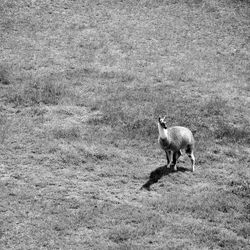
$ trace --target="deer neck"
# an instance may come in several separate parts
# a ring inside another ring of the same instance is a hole
[[[159,137],[163,139],[167,138],[167,129],[162,128],[162,126],[158,123]]]

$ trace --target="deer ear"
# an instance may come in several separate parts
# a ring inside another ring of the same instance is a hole
[[[164,116],[163,119],[164,122],[166,122],[166,116]]]

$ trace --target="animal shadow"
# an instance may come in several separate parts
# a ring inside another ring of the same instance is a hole
[[[155,183],[157,183],[159,179],[160,179],[164,176],[176,173],[177,172],[185,172],[190,170],[182,167],[177,167],[177,170],[175,170],[172,168],[167,168],[165,164],[164,166],[159,167],[154,170],[150,173],[149,179],[141,188],[141,189],[145,189],[149,191],[150,191],[150,186]]]

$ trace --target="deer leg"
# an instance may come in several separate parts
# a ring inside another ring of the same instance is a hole
[[[188,147],[186,151],[186,152],[188,156],[191,160],[192,170],[193,173],[195,169],[195,159],[193,151],[193,148],[192,147]]]
[[[177,168],[176,165],[177,161],[181,155],[181,151],[180,150],[173,153],[173,162],[172,167],[176,172]]]
[[[192,152],[189,157],[190,157],[192,166],[192,172],[194,172],[195,168],[195,158],[193,152]]]
[[[165,167],[169,168],[171,166],[172,158],[172,152],[170,151],[165,151],[166,153],[167,162],[167,166]]]

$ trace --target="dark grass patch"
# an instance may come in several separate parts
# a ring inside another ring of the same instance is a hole
[[[217,249],[218,247],[221,249],[245,249],[246,246],[247,248],[247,242],[242,239],[243,238],[238,238],[236,234],[229,230],[222,228],[208,227],[204,226],[203,228],[199,230],[195,229],[191,229],[196,238],[196,240],[200,242],[201,243],[205,244],[210,247],[209,248],[213,249]]]
[[[235,180],[231,181],[228,185],[230,186],[230,191],[234,194],[238,196],[246,199],[250,199],[250,182],[248,182],[243,179],[244,180]]]
[[[83,152],[83,154],[87,160],[92,160],[96,162],[99,161],[111,160],[109,159],[112,158],[112,154],[111,156],[103,152],[97,151],[93,151],[85,150],[87,151]]]
[[[8,136],[10,127],[10,122],[6,114],[2,112],[1,111],[1,107],[0,110],[0,143],[3,144],[5,140]]]
[[[190,213],[194,218],[208,220],[206,221],[220,223],[224,221],[228,216],[234,217],[238,214],[245,215],[245,206],[243,202],[240,197],[229,191],[205,188],[195,195],[190,196],[189,193],[181,193],[177,195],[174,193],[170,193],[167,197],[167,201],[158,202],[157,204],[153,203],[152,204],[157,210],[161,209],[165,213],[174,213],[179,214],[186,213]]]
[[[0,84],[7,85],[11,84],[10,78],[7,70],[0,66]]]
[[[67,140],[66,142],[61,140],[59,145],[51,145],[48,151],[51,155],[52,159],[55,156],[59,161],[65,164],[70,165],[80,165],[89,162],[96,163],[104,161],[108,161],[114,158],[115,154],[112,152],[108,152],[103,149],[103,147],[95,147],[92,145],[86,145],[80,142],[77,143],[75,140]]]
[[[120,72],[110,71],[108,72],[100,72],[99,75],[100,78],[105,78],[103,79],[110,80],[115,79],[117,82],[117,80],[124,83],[131,82],[135,80],[135,76],[134,75],[123,72]]]
[[[108,112],[100,118],[94,118],[90,120],[89,121],[90,124],[97,126],[109,125],[114,129],[113,132],[124,138],[130,138],[148,140],[152,139],[157,137],[157,132],[158,134],[156,123],[154,119],[145,118],[136,116],[136,111],[134,111],[130,114],[125,111],[123,111],[118,108],[112,108],[112,111]]]
[[[71,165],[75,165],[77,166],[81,164],[85,163],[85,158],[81,156],[75,148],[71,145],[66,145],[62,144],[60,145],[51,147],[48,152],[54,155],[52,156],[58,158],[59,161],[68,166]]]
[[[88,123],[97,126],[109,125],[110,126],[123,137],[147,140],[155,139],[158,135],[157,120],[160,115],[165,115],[169,126],[179,125],[189,127],[192,131],[203,130],[204,128],[205,121],[202,120],[198,102],[185,98],[180,98],[178,95],[173,97],[171,93],[165,90],[165,92],[154,91],[154,88],[148,87],[123,88],[121,87],[108,94],[106,98],[100,98],[96,103],[92,103],[93,107],[100,110],[102,115],[90,119]]]
[[[216,97],[212,97],[204,104],[203,104],[200,110],[203,114],[204,117],[223,116],[229,112],[230,108],[227,101],[218,96],[214,96]]]
[[[31,82],[20,85],[12,86],[8,91],[5,96],[5,101],[8,103],[12,103],[16,106],[29,106],[41,104],[41,103],[49,105],[56,105],[60,103],[64,98],[72,98],[77,97],[73,90],[66,85],[61,83],[57,83],[48,81],[39,81],[37,82]]]
[[[216,139],[220,139],[224,143],[232,142],[235,143],[250,143],[250,126],[247,120],[243,119],[239,120],[231,119],[237,111],[233,107],[229,105],[228,101],[218,96],[214,97],[210,98],[211,99],[200,107],[200,113],[204,118],[206,122],[208,127],[212,133],[212,137]]]
[[[111,211],[110,217],[111,215],[111,219],[120,223],[113,229],[108,232],[108,238],[116,243],[122,243],[122,242],[146,237],[151,235],[157,235],[157,233],[163,229],[166,224],[164,217],[160,215],[151,211],[145,211],[141,209],[137,208],[131,209],[131,205],[120,205]]]
[[[237,111],[227,103],[228,102],[220,97],[213,97],[204,103],[200,100],[194,100],[190,98],[181,98],[177,95],[175,96],[163,89],[161,92],[153,92],[153,88],[148,87],[140,88],[135,87],[130,89],[121,87],[108,94],[106,99],[100,98],[93,106],[101,111],[102,115],[90,119],[88,123],[98,127],[106,125],[111,126],[115,132],[124,138],[132,138],[140,140],[153,140],[158,137],[157,120],[160,114],[166,116],[167,123],[168,127],[177,125],[187,127],[193,132],[197,141],[215,140],[219,140],[223,143],[227,143],[231,142],[241,144],[250,143],[250,127],[246,120],[234,120],[235,126],[230,119]]]
[[[215,138],[218,139],[222,140],[222,142],[244,143],[249,144],[250,144],[250,125],[248,124],[244,124],[239,127],[236,127],[236,126],[229,123],[229,121],[227,122],[228,121],[219,120],[215,132]]]
[[[113,70],[107,71],[102,71],[95,68],[87,67],[86,67],[76,70],[67,70],[66,73],[66,78],[71,79],[83,79],[81,78],[96,80],[96,79],[101,80],[101,84],[105,83],[109,84],[113,82],[118,83],[116,82],[126,83],[130,83],[136,80],[136,75],[132,74],[133,73],[128,73],[124,71],[116,70],[118,71]],[[79,84],[79,82],[76,84],[80,85],[83,83]]]
[[[79,126],[60,126],[52,129],[52,131],[51,131],[54,137],[54,138],[59,139],[76,140],[81,138],[81,130]]]
[[[234,213],[238,213],[244,212],[244,205],[237,196],[231,193],[226,191],[221,191],[219,190],[215,192],[217,193],[208,192],[203,194],[203,196],[199,198],[199,199],[191,210],[195,216],[199,218],[208,219],[212,221],[215,221],[223,219],[223,214],[231,214],[232,217]]]
[[[108,237],[109,239],[117,244],[119,244],[129,240],[132,240],[137,238],[136,236],[136,232],[134,228],[128,225],[120,225],[118,226],[117,226],[112,230],[109,232]]]
[[[237,234],[240,236],[244,237],[245,239],[249,239],[250,235],[250,223],[247,224],[242,226],[238,229]]]

